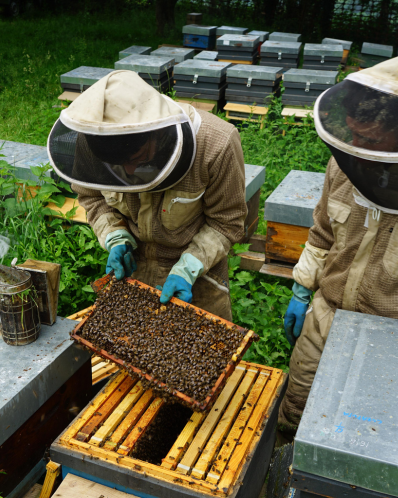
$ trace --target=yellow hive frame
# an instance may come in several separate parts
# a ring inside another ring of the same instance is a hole
[[[93,458],[111,462],[127,469],[186,487],[211,496],[226,496],[236,484],[247,456],[253,451],[262,433],[263,426],[286,377],[281,370],[241,361],[233,373],[208,414],[198,413],[193,414],[160,466],[148,463],[128,456],[134,445],[145,432],[163,404],[163,399],[153,397],[152,391],[144,391],[138,382],[133,382],[117,405],[112,400],[120,397],[120,389],[126,388],[127,372],[120,371],[105,387],[62,435],[59,440],[60,446],[80,452],[83,458]],[[85,436],[85,441],[78,441],[82,434]],[[104,412],[110,407],[108,414]]]

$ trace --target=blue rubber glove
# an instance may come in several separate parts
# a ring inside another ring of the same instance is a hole
[[[306,314],[312,294],[312,291],[295,282],[292,289],[294,294],[290,302],[284,318],[284,327],[286,336],[289,343],[294,346],[297,339],[300,335],[303,327]]]
[[[133,254],[133,247],[129,244],[122,244],[112,247],[108,257],[106,269],[106,274],[113,270],[114,270],[116,279],[120,280],[126,276],[129,277],[137,269],[137,265],[134,259]]]
[[[203,272],[204,267],[200,260],[188,253],[184,253],[179,260],[172,268],[164,284],[160,300],[161,304],[166,304],[174,296],[188,303],[192,303],[192,287],[196,280]]]

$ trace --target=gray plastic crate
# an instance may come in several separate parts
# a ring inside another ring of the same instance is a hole
[[[397,339],[398,321],[393,319],[337,309],[303,415],[295,438],[293,466],[293,483],[296,471],[305,474],[306,478],[325,477],[329,482],[323,481],[322,496],[353,496],[351,489],[355,491],[355,496],[398,496],[398,467],[397,392],[398,372],[395,367],[398,354],[398,343]],[[330,491],[338,483],[347,483],[346,489],[337,494]]]
[[[318,173],[292,170],[265,201],[264,220],[275,222],[306,227],[311,227],[313,224],[313,211],[316,205],[322,196],[325,173]]]
[[[296,42],[300,42],[301,40],[301,34],[291,33],[278,32],[274,32],[269,35],[269,40],[274,41],[279,41]]]
[[[152,52],[152,47],[140,46],[131,46],[119,52],[119,59],[121,59],[127,57],[131,55],[148,55]]]
[[[195,50],[186,48],[166,47],[161,47],[151,52],[150,56],[166,56],[175,60],[175,63],[180,63],[186,60],[193,58],[195,54]]]

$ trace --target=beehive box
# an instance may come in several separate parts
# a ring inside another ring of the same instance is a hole
[[[346,64],[347,62],[348,56],[352,46],[352,41],[343,40],[331,38],[325,38],[322,40],[322,44],[333,44],[342,45],[343,47],[343,56],[341,60],[341,64]]]
[[[397,335],[398,320],[337,309],[295,440],[294,448],[292,485],[305,492],[305,496],[325,496],[336,498],[344,496],[369,498],[398,496],[398,436],[396,416],[397,381],[398,377],[395,365],[398,349]]]
[[[33,181],[37,182],[38,177],[33,174],[30,168],[33,166],[37,166],[41,164],[47,164],[49,161],[46,147],[27,144],[9,141],[2,141],[3,146],[0,153],[6,157],[0,157],[0,162],[4,161],[15,168],[15,175],[20,179]],[[51,173],[48,171],[44,174],[49,177]]]
[[[285,91],[282,96],[282,101],[284,105],[301,106],[309,106],[313,105],[320,94],[337,83],[338,71],[326,71],[303,69],[289,69],[283,76]]]
[[[359,54],[360,64],[360,68],[364,69],[368,67],[371,67],[392,57],[393,53],[393,46],[389,46],[385,45],[364,42],[362,46],[361,53]]]
[[[206,50],[202,51],[198,54],[193,57],[193,58],[197,60],[216,61],[218,58],[218,52],[216,51],[204,51]]]
[[[216,36],[216,32],[217,26],[203,26],[194,24],[190,24],[183,27],[182,31],[183,35],[183,43],[184,47],[188,47],[206,50],[213,50],[215,44]]]
[[[282,371],[264,366],[241,362],[219,396],[216,403],[208,414],[188,413],[186,422],[167,431],[173,435],[168,442],[168,446],[156,463],[149,463],[135,457],[140,446],[145,447],[145,435],[147,431],[151,438],[162,442],[166,434],[156,422],[161,416],[164,400],[153,396],[152,391],[145,391],[139,383],[120,372],[51,446],[51,459],[62,465],[63,474],[70,473],[82,476],[120,490],[146,497],[198,498],[205,496],[227,496],[243,498],[257,498],[265,478],[273,448],[278,407],[286,385],[286,377]]]
[[[4,496],[23,496],[44,472],[45,467],[43,456],[46,449],[67,426],[90,399],[91,385],[90,355],[69,340],[69,334],[76,322],[58,317],[56,323],[51,326],[42,325],[38,339],[31,344],[19,347],[7,345],[0,337],[0,368],[1,388],[0,413],[0,488]]]
[[[173,68],[175,64],[175,59],[169,56],[135,55],[131,55],[115,63],[115,69],[122,69],[136,71],[142,79],[152,86],[161,91],[169,90],[172,85],[172,80]]]
[[[274,32],[269,35],[269,40],[273,41],[294,42],[300,42],[301,40],[301,34],[292,33],[278,32]]]
[[[226,86],[226,72],[230,64],[218,61],[218,62],[193,59],[184,62],[175,67],[174,74],[174,86],[177,97],[203,99],[207,99],[219,101],[224,99]]]
[[[247,34],[251,36],[258,36],[260,39],[260,43],[262,43],[266,41],[269,37],[270,32],[264,31],[253,30],[248,33]]]
[[[267,40],[261,46],[260,54],[261,58],[260,65],[275,67],[283,67],[284,69],[297,68],[298,66],[299,58],[302,45],[300,42],[291,42]]]
[[[259,36],[227,34],[226,34],[221,36],[217,40],[216,45],[218,52],[218,59],[221,61],[236,63],[236,64],[240,63],[253,64],[257,59],[258,54],[257,49],[260,42]]]
[[[202,21],[202,13],[188,13],[187,16],[187,24],[195,24],[200,25]]]
[[[227,69],[227,82],[226,99],[230,102],[246,102],[251,104],[256,103],[260,105],[266,105],[265,99],[278,92],[280,83],[282,76],[283,68],[274,68],[259,66],[236,65]]]
[[[303,69],[318,70],[326,70],[330,71],[337,70],[341,62],[343,55],[343,46],[334,44],[307,44],[304,45],[304,52]]]
[[[60,78],[61,87],[66,91],[78,92],[82,92],[101,79],[111,73],[114,69],[102,68],[85,66],[82,66],[61,75]]]
[[[239,35],[244,35],[248,32],[248,28],[239,27],[225,26],[219,26],[221,27],[217,27],[216,34],[217,37],[219,37],[226,34]]]
[[[174,59],[176,63],[180,63],[186,60],[193,58],[195,54],[195,50],[191,49],[174,47],[161,47],[151,52],[151,56],[166,56]]]
[[[119,59],[122,59],[131,55],[150,55],[151,51],[152,51],[152,47],[140,46],[134,46],[136,45],[129,47],[119,52]]]
[[[265,257],[271,262],[282,262],[292,264],[297,263],[303,249],[303,245],[307,241],[309,229],[313,224],[313,211],[322,194],[325,175],[321,173],[308,172],[292,170],[268,198],[265,203],[264,218],[267,222],[267,231],[265,249]]]

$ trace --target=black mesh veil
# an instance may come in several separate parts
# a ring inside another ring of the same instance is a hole
[[[151,191],[162,190],[176,184],[188,171],[194,158],[195,148],[195,140],[191,127],[188,122],[169,126],[148,132],[122,135],[89,135],[73,131],[58,120],[50,134],[48,144],[49,153],[54,168],[59,175],[66,180],[92,189],[130,192]]]

